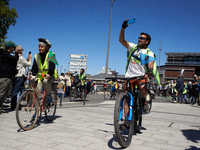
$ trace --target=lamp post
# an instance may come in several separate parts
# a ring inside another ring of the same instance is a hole
[[[162,50],[161,47],[161,41],[160,39],[160,43],[159,56],[159,72],[160,70],[160,62],[161,50]]]
[[[60,74],[62,73],[62,67],[61,65]]]
[[[105,77],[107,77],[108,71],[108,66],[109,52],[110,40],[111,26],[112,16],[113,2],[117,0],[111,0],[111,8],[110,19],[109,30],[108,43],[107,49],[107,53],[106,66]]]
[[[159,75],[160,73],[160,63],[161,51],[162,50],[161,47],[161,41],[160,39],[160,43],[159,54]],[[164,77],[164,73],[163,76]],[[160,75],[159,76],[160,78]],[[163,79],[164,79],[165,78],[163,78]],[[163,81],[163,80],[162,79],[162,81]]]

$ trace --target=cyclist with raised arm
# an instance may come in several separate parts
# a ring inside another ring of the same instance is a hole
[[[128,50],[128,56],[126,69],[125,78],[132,78],[136,77],[136,79],[130,80],[132,91],[134,88],[134,83],[138,87],[142,96],[142,100],[143,108],[145,111],[148,110],[148,106],[146,100],[146,96],[148,91],[147,88],[147,83],[148,77],[153,75],[157,77],[156,78],[159,86],[160,83],[159,76],[154,65],[154,61],[152,61],[144,65],[141,65],[141,60],[134,56],[139,56],[141,52],[142,53],[145,54],[151,57],[154,57],[154,54],[148,47],[151,41],[151,36],[146,33],[141,33],[139,38],[138,39],[138,44],[131,43],[125,40],[124,36],[125,28],[130,24],[127,24],[127,21],[129,20],[125,20],[122,25],[119,38],[120,43]],[[126,110],[125,114],[129,111],[127,102],[125,105],[125,110]],[[137,77],[141,77],[143,76],[144,78],[140,79],[138,78],[137,80]],[[127,81],[125,84],[125,88],[127,83]]]
[[[57,77],[57,71],[54,63],[50,61],[48,61],[49,49],[51,48],[51,44],[48,40],[44,38],[40,38],[39,40],[38,38],[39,44],[39,53],[34,56],[34,60],[32,68],[32,73],[31,80],[35,78],[37,75],[37,83],[38,81],[37,87],[39,90],[40,92],[42,89],[43,86],[46,91],[46,102],[50,103],[52,102],[51,91],[51,85]],[[46,74],[45,75],[43,78],[42,74]]]

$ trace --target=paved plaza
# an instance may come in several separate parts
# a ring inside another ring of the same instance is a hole
[[[29,131],[22,131],[17,124],[14,111],[0,115],[0,150],[26,150],[24,149],[32,150],[101,150],[112,149],[120,149],[120,147],[116,141],[114,135],[113,116],[115,100],[102,101],[99,103],[86,103],[84,107],[81,101],[79,106],[73,102],[64,102],[62,107],[58,106],[55,119],[52,123],[47,121],[44,116],[39,120],[36,127]],[[153,103],[152,113],[143,115],[143,124],[142,133],[133,136],[132,143],[127,149],[131,150],[195,150],[200,149],[200,108],[198,107],[187,104],[175,104],[168,102],[156,102]],[[97,96],[97,99],[101,96]]]

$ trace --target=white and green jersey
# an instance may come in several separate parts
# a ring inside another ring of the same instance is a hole
[[[128,66],[127,70],[125,74],[125,78],[131,78],[139,76],[144,76],[145,74],[145,69],[143,64],[142,66],[140,60],[138,60],[132,56],[131,56]],[[143,49],[137,48],[139,49],[135,50],[134,54],[140,56],[140,53],[146,54],[147,53],[147,49]],[[136,45],[136,44],[133,43],[129,43],[128,53],[129,52],[131,52]],[[152,51],[149,55],[149,56],[154,57],[154,55]]]

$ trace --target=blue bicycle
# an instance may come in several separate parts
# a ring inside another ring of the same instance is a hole
[[[114,124],[115,134],[118,142],[121,147],[124,148],[128,147],[130,145],[132,137],[132,135],[138,133],[136,132],[140,132],[142,123],[142,108],[141,95],[139,89],[131,90],[130,80],[135,79],[137,79],[135,78],[127,79],[129,78],[116,78],[118,79],[125,80],[127,81],[126,88],[126,92],[119,95],[116,101],[114,111]],[[137,78],[139,81],[142,77]]]

